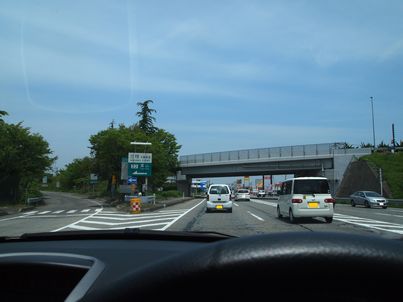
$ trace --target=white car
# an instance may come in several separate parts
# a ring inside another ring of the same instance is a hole
[[[266,196],[266,192],[263,190],[259,190],[257,194],[258,199],[259,198],[262,198]]]
[[[244,200],[250,201],[250,191],[247,189],[239,189],[235,195],[235,201]]]
[[[331,223],[333,219],[334,207],[335,199],[333,199],[330,193],[328,181],[325,177],[300,177],[284,181],[281,188],[277,208],[277,215],[280,219],[284,215],[289,217],[291,223],[295,223],[298,217],[324,217],[327,223]]]
[[[231,192],[229,186],[225,184],[214,184],[209,187],[207,194],[206,211],[206,212],[215,211],[226,211],[231,213],[232,211],[232,207]]]

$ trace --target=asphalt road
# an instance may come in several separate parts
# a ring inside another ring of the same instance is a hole
[[[401,238],[403,234],[403,209],[392,208],[384,209],[357,207],[353,208],[349,205],[337,205],[333,222],[329,224],[320,218],[314,219],[301,219],[295,224],[291,224],[287,218],[281,219],[276,218],[276,203],[272,201],[253,199],[249,202],[245,201],[234,202],[233,213],[205,213],[205,201],[201,199],[195,199],[156,211],[139,214],[131,214],[118,211],[114,208],[105,208],[96,201],[65,193],[47,193],[47,205],[28,212],[5,216],[0,218],[0,235],[14,236],[29,232],[37,232],[79,230],[91,230],[133,228],[139,228],[159,230],[219,232],[237,236],[241,236],[274,232],[318,232],[325,231],[367,234],[389,238]]]

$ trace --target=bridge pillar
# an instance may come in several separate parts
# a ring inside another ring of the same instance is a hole
[[[181,174],[181,171],[178,171],[177,176],[177,187],[178,191],[183,192],[185,197],[190,197],[191,195],[191,190],[192,178]]]

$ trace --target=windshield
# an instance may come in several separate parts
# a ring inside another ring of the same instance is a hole
[[[130,229],[190,232],[218,232],[236,236],[245,236],[279,232],[333,232],[366,234],[388,238],[401,238],[403,234],[403,136],[403,1],[304,1],[251,0],[247,1],[173,0],[72,1],[62,0],[3,0],[0,9],[0,236],[19,236],[25,233],[77,231],[87,232]],[[377,192],[383,199],[366,199],[365,191]]]

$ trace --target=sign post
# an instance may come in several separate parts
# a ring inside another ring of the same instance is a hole
[[[144,153],[130,152],[128,155],[128,177],[135,176],[145,176],[145,182],[143,185],[142,191],[145,193],[147,192],[148,181],[148,177],[152,175],[152,153],[146,153],[144,149]],[[135,145],[139,145],[148,146],[153,144],[149,142],[132,142],[130,144]]]

